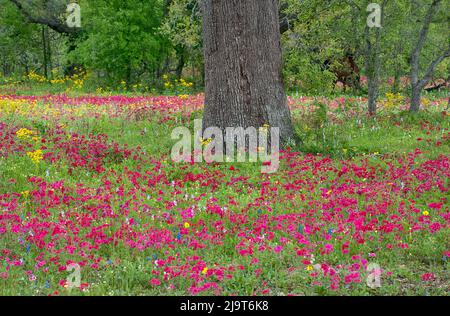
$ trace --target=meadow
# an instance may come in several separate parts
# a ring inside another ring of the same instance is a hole
[[[3,90],[0,98],[0,295],[353,295],[449,295],[450,219],[448,200],[450,168],[450,141],[448,100],[441,95],[427,95],[421,112],[413,115],[407,111],[407,100],[391,93],[380,100],[378,116],[368,116],[365,99],[351,96],[309,97],[293,94],[288,98],[297,134],[302,141],[281,151],[280,169],[275,174],[262,174],[259,163],[172,163],[169,153],[175,141],[170,138],[171,131],[177,126],[192,126],[193,119],[202,117],[203,95],[154,96],[138,94],[61,94],[19,93]],[[68,285],[71,264],[80,265],[81,285],[75,288]],[[380,267],[377,286],[367,285],[374,267]]]

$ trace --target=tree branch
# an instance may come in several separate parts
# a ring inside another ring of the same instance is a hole
[[[450,44],[448,48],[443,54],[442,54],[435,59],[429,66],[425,74],[423,79],[418,83],[421,88],[425,87],[426,85],[429,81],[434,72],[435,68],[446,58],[450,57]]]
[[[432,20],[435,12],[435,10],[441,1],[442,0],[433,0],[427,12],[424,22],[423,26],[420,32],[416,47],[413,51],[411,58],[411,62],[412,80],[414,85],[417,84],[419,72],[419,63],[420,55],[425,44],[429,29]]]
[[[72,28],[66,25],[64,22],[58,21],[58,19],[54,17],[34,16],[27,10],[24,7],[22,3],[18,0],[10,0],[17,8],[22,14],[29,23],[37,24],[46,25],[55,31],[59,33],[66,34],[71,34],[79,32],[81,30],[78,28]]]

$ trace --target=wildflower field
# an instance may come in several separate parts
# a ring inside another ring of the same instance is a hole
[[[279,171],[272,174],[262,174],[259,163],[175,163],[169,158],[172,146],[171,131],[178,126],[192,126],[193,119],[202,117],[203,95],[164,96],[64,95],[27,96],[4,93],[0,98],[0,295],[449,295],[450,217],[448,201],[450,166],[450,140],[448,99],[433,96],[422,103],[427,106],[418,114],[406,113],[407,101],[391,94],[381,101],[379,114],[375,117],[366,115],[366,100],[359,98],[312,98],[291,95],[289,102],[297,134],[303,142],[282,151]],[[67,284],[73,263],[80,267],[81,286],[73,288]],[[370,286],[371,279],[378,280],[377,286]]]

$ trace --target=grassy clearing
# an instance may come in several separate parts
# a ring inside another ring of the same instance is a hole
[[[185,294],[250,295],[448,295],[448,182],[449,122],[444,102],[415,115],[396,110],[386,110],[376,117],[368,117],[361,111],[330,109],[322,113],[319,106],[312,106],[293,111],[296,130],[301,141],[283,154],[280,170],[271,176],[260,174],[260,164],[173,164],[168,157],[174,141],[170,139],[170,132],[175,126],[188,125],[202,113],[194,110],[189,116],[157,112],[142,119],[132,118],[126,111],[118,116],[105,113],[95,116],[88,112],[71,115],[48,115],[51,105],[37,102],[37,115],[1,113],[2,143],[0,163],[0,263],[0,295],[181,295]],[[72,261],[82,265],[82,289],[67,289],[65,267]],[[372,289],[366,285],[368,263],[377,263],[383,270],[381,288]],[[18,139],[16,131],[24,127],[36,132],[41,141]],[[32,163],[26,153],[39,148],[49,155],[38,163]],[[362,106],[355,101],[354,110]]]

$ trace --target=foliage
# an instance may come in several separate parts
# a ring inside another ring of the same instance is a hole
[[[88,36],[84,37],[70,56],[73,61],[81,64],[90,69],[95,70],[96,79],[117,87],[123,82],[129,87],[133,84],[143,81],[151,82],[165,56],[167,49],[167,40],[159,34],[158,29],[163,17],[163,0],[140,1],[136,0],[126,1],[117,1],[96,0],[94,4],[86,0],[80,3],[83,9],[83,25]]]

